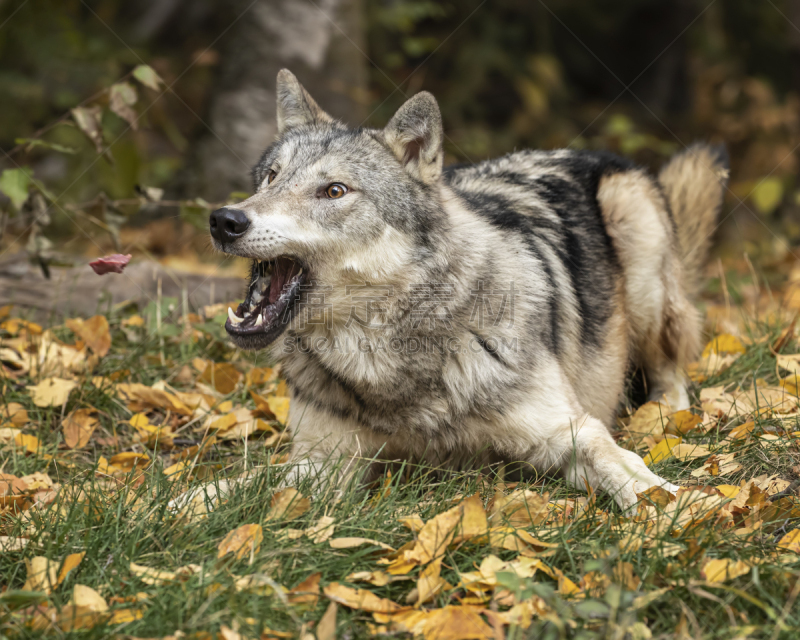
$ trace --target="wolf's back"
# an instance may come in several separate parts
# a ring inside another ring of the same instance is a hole
[[[676,224],[684,275],[684,285],[689,295],[696,295],[701,285],[701,272],[707,258],[727,183],[728,175],[728,156],[724,147],[698,144],[677,155],[661,170],[658,179],[663,188]]]

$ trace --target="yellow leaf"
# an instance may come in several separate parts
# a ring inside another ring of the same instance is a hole
[[[653,447],[650,450],[643,458],[645,464],[649,466],[666,459],[672,456],[672,449],[683,442],[680,437],[673,437],[667,436]]]
[[[725,498],[733,499],[740,493],[741,489],[740,487],[732,485],[716,485],[715,489],[721,492]]]
[[[394,548],[387,544],[376,540],[358,537],[343,537],[331,539],[329,543],[332,549],[344,549],[355,548],[364,545],[374,545],[388,551],[394,551]]]
[[[40,443],[37,437],[29,434],[19,433],[15,435],[14,441],[16,445],[25,448],[30,453],[36,455],[39,449]]]
[[[796,529],[789,532],[782,537],[778,543],[778,548],[800,554],[800,529]]]
[[[127,623],[142,619],[144,615],[144,611],[139,608],[125,608],[123,609],[118,609],[113,611],[110,621],[110,624],[114,625]]]
[[[392,582],[393,578],[387,573],[381,570],[377,570],[375,571],[363,571],[351,573],[345,577],[348,582],[367,582],[375,586],[382,587]]]
[[[27,388],[32,394],[33,403],[39,407],[62,406],[67,400],[70,394],[78,385],[75,381],[58,378],[46,378],[34,386],[28,386]]]
[[[149,426],[149,419],[145,413],[136,413],[129,419],[129,423],[135,428],[140,428],[144,427]]]
[[[305,535],[311,539],[316,545],[326,541],[331,538],[335,530],[335,519],[330,516],[322,516],[317,523],[305,530]]]
[[[238,421],[236,413],[230,413],[214,420],[211,424],[211,428],[221,432],[223,432],[235,426]]]
[[[664,427],[667,423],[667,417],[670,412],[667,405],[656,402],[647,402],[638,408],[632,417],[625,430],[631,434],[639,438],[652,435],[661,437],[664,433]]]
[[[26,558],[25,562],[27,574],[27,579],[22,589],[26,591],[41,591],[49,595],[58,584],[58,564],[42,556],[37,556],[30,559]]]
[[[27,412],[21,404],[14,402],[10,402],[0,408],[0,416],[5,419],[10,421],[14,425],[19,427],[25,425],[28,421],[28,416]]]
[[[108,321],[104,316],[97,315],[85,321],[79,318],[69,319],[65,322],[66,326],[75,333],[77,337],[81,340],[99,357],[104,357],[108,352],[111,346],[111,338]]]
[[[209,362],[199,379],[203,382],[209,384],[215,388],[221,394],[226,395],[234,391],[242,375],[231,363],[219,363]]]
[[[319,621],[314,630],[316,635],[316,640],[335,640],[336,634],[336,628],[337,606],[336,602],[331,602],[322,617]]]
[[[800,374],[800,354],[778,354],[776,357],[777,366],[784,370],[789,371],[791,375],[796,375]]]
[[[92,611],[100,612],[108,610],[108,605],[102,596],[96,590],[84,585],[76,584],[73,589],[72,604],[80,607],[84,607]]]
[[[170,476],[180,474],[187,469],[191,467],[191,462],[185,460],[181,460],[170,466],[164,469],[163,472],[166,476]]]
[[[100,594],[88,586],[75,584],[72,597],[68,605],[62,608],[58,616],[58,623],[60,628],[67,632],[78,629],[89,629],[104,622],[110,617],[107,604]]]
[[[743,354],[746,350],[744,346],[739,338],[730,334],[720,334],[708,343],[703,350],[702,357],[707,357],[714,353],[722,355],[725,354]]]
[[[57,578],[57,584],[60,585],[66,578],[71,570],[78,567],[85,555],[85,552],[78,553],[70,554],[66,556],[61,565]]]
[[[416,606],[418,607],[428,602],[449,586],[445,580],[441,578],[440,574],[441,568],[441,556],[422,570],[417,581],[417,597]]]
[[[346,606],[350,608],[372,612],[385,613],[392,613],[403,610],[405,608],[390,600],[378,597],[374,594],[364,589],[356,589],[344,586],[337,582],[334,582],[327,585],[324,589],[324,593],[330,600]]]
[[[459,506],[461,510],[461,520],[457,529],[453,542],[457,543],[485,535],[488,530],[488,522],[486,513],[481,499],[480,494],[475,494],[461,502]]]
[[[756,184],[752,189],[750,193],[750,197],[753,203],[760,213],[766,215],[773,213],[781,203],[783,198],[784,190],[783,184],[780,178],[775,176],[771,176],[763,179]]]
[[[751,569],[750,565],[742,561],[736,561],[727,558],[723,559],[714,559],[706,561],[702,567],[701,574],[707,582],[724,582],[748,573]]]
[[[497,637],[492,629],[479,615],[480,610],[466,606],[453,606],[449,605],[443,608],[434,610],[428,613],[424,626],[424,640],[463,640],[467,639],[480,640],[489,640]]]
[[[111,457],[110,464],[129,471],[136,467],[144,467],[150,462],[150,458],[146,453],[128,452],[122,452]]]
[[[93,415],[96,411],[92,408],[75,409],[67,415],[61,424],[66,446],[71,449],[84,447],[89,441],[99,422]]]
[[[271,411],[279,422],[283,424],[286,424],[289,412],[290,399],[288,397],[268,396],[267,402]]]
[[[201,566],[192,564],[181,567],[174,571],[161,570],[141,565],[131,562],[129,566],[130,571],[143,582],[147,584],[156,586],[170,583],[178,581],[184,581],[203,570]]]
[[[513,527],[529,527],[543,522],[548,516],[548,505],[549,495],[529,490],[516,490],[507,495],[497,492],[494,497],[492,508],[492,526],[498,526],[503,520]]]
[[[417,514],[413,514],[408,516],[403,516],[398,519],[398,523],[399,522],[413,532],[417,533],[421,530],[425,523],[423,519]]]
[[[305,497],[295,488],[290,487],[275,493],[271,500],[269,513],[268,511],[266,520],[292,520],[304,514],[310,507],[310,501]]]
[[[236,559],[240,560],[258,552],[260,548],[263,537],[263,531],[261,525],[255,524],[247,524],[239,527],[229,532],[218,546],[218,553],[217,557],[221,558],[229,554],[234,554]]]
[[[702,422],[702,418],[688,410],[683,410],[672,414],[668,418],[668,423],[670,428],[670,432],[682,436],[684,436],[698,427]]]
[[[408,560],[414,561],[420,564],[425,564],[443,555],[446,549],[453,539],[456,528],[461,520],[462,510],[459,505],[436,516],[427,522],[419,532],[415,546],[406,556]]]

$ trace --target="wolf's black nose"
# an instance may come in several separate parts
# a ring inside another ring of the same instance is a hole
[[[213,238],[219,242],[224,244],[232,242],[243,235],[250,225],[250,221],[245,213],[241,210],[228,208],[221,208],[210,213],[210,232]]]

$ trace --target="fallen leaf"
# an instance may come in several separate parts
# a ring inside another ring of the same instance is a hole
[[[372,545],[388,551],[395,551],[394,548],[387,544],[376,540],[358,537],[342,537],[329,540],[330,548],[337,549],[344,549],[355,548],[364,545]]]
[[[267,396],[267,402],[271,411],[277,420],[282,424],[286,424],[288,418],[290,401],[289,397]]]
[[[85,320],[79,318],[69,319],[65,322],[66,326],[100,358],[104,357],[110,349],[111,345],[111,338],[109,324],[105,316],[97,315]]]
[[[65,580],[69,573],[79,565],[84,557],[86,552],[76,553],[67,555],[63,561],[59,570],[57,578],[57,585],[59,585]]]
[[[232,364],[225,362],[219,363],[209,362],[199,379],[210,385],[220,393],[226,395],[234,391],[242,375]]]
[[[270,503],[270,509],[266,517],[266,521],[275,520],[291,520],[297,518],[305,513],[310,507],[310,501],[295,488],[290,487],[274,493]]]
[[[59,378],[46,378],[34,386],[27,386],[28,390],[32,392],[32,399],[34,404],[39,407],[43,407],[62,406],[67,400],[70,394],[78,385],[75,381]]]
[[[631,418],[629,424],[625,427],[625,431],[631,436],[634,441],[639,440],[646,436],[650,436],[663,437],[665,427],[668,423],[667,417],[670,412],[668,405],[657,402],[650,401],[640,406]]]
[[[419,532],[414,548],[406,554],[406,559],[421,564],[425,564],[442,556],[454,537],[456,528],[461,520],[462,510],[458,505],[436,516],[427,522]]]
[[[544,522],[548,515],[548,506],[549,495],[529,490],[516,490],[507,495],[497,492],[494,497],[492,508],[492,518],[493,526],[498,525],[500,520],[507,522],[509,526],[524,528]]]
[[[743,354],[746,350],[740,339],[730,334],[720,334],[709,342],[703,349],[702,356],[707,357],[713,353],[720,354]]]
[[[322,516],[315,525],[305,530],[305,535],[311,539],[316,545],[326,541],[331,538],[335,530],[335,519],[330,516]]]
[[[229,554],[235,554],[235,559],[239,560],[252,555],[259,551],[263,537],[263,531],[261,525],[255,524],[247,524],[239,527],[229,532],[223,539],[218,546],[218,552],[217,557],[221,558]]]
[[[58,563],[54,562],[43,556],[36,556],[29,559],[24,559],[27,573],[26,581],[23,587],[24,591],[41,591],[49,595],[58,584]]]
[[[349,582],[367,582],[375,586],[382,587],[392,582],[395,578],[382,570],[378,570],[374,571],[361,571],[352,573],[346,576],[346,580]]]
[[[59,611],[58,620],[58,625],[62,630],[67,632],[78,629],[89,629],[105,622],[110,616],[108,612],[108,605],[103,597],[96,590],[84,585],[76,584],[73,589],[73,594],[68,604]]]
[[[440,576],[441,566],[441,557],[432,562],[421,571],[417,583],[417,593],[416,606],[418,607],[428,602],[450,585]]]
[[[748,573],[752,567],[748,564],[742,561],[734,561],[728,558],[723,559],[712,559],[705,562],[700,573],[706,581],[718,583],[727,581]]]
[[[16,552],[24,550],[30,542],[29,538],[25,538],[6,536],[0,536],[0,553],[11,552]]]
[[[143,582],[147,584],[156,586],[186,580],[192,576],[201,572],[202,566],[192,564],[181,567],[174,571],[161,570],[141,565],[131,562],[129,566],[130,571]]]
[[[61,424],[66,446],[71,449],[84,447],[89,441],[99,422],[93,415],[96,411],[92,408],[83,408],[74,410],[68,414]]]
[[[429,612],[423,628],[425,640],[492,640],[497,637],[491,627],[480,617],[480,609],[463,606],[446,606],[446,607]]]
[[[14,425],[18,427],[25,425],[29,420],[27,412],[21,404],[15,402],[11,402],[0,407],[0,416],[9,421]]]
[[[17,446],[25,448],[29,453],[35,455],[39,452],[40,442],[37,437],[29,434],[19,433],[14,436],[15,437],[14,441]]]
[[[324,587],[324,593],[329,599],[333,601],[351,608],[372,612],[387,613],[392,613],[403,610],[405,608],[390,600],[379,597],[369,591],[362,589],[356,589],[345,586],[337,582],[333,582]]]
[[[673,448],[674,448],[681,444],[683,438],[667,436],[651,448],[643,458],[644,463],[649,466],[660,462],[673,456]]]
[[[336,640],[336,628],[337,606],[336,602],[331,602],[322,617],[317,624],[315,628],[316,640]]]
[[[783,536],[779,541],[777,545],[779,549],[785,550],[800,554],[800,529],[794,529]]]
[[[319,598],[321,573],[317,572],[312,574],[287,593],[287,599],[291,604],[298,605],[307,605],[311,607],[316,606]]]

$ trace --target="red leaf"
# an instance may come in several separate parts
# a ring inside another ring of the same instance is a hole
[[[94,261],[89,263],[89,265],[98,275],[102,275],[113,272],[116,273],[122,273],[127,264],[131,259],[131,254],[124,255],[120,254],[114,254],[106,257],[99,258]]]

